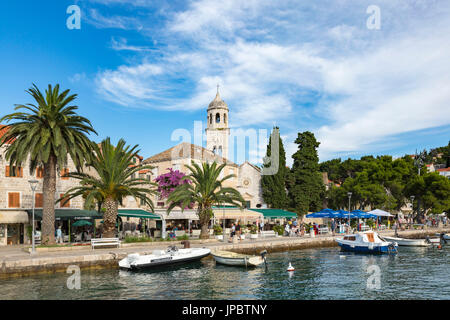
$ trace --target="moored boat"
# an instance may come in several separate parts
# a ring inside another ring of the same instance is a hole
[[[442,234],[443,239],[448,240],[446,241],[450,240],[450,234],[440,233],[436,233],[436,236],[441,237]]]
[[[263,264],[265,260],[266,251],[261,252],[261,255],[248,255],[236,253],[228,251],[215,250],[211,252],[211,254],[217,263],[226,265],[235,266],[244,266],[248,267],[253,266],[257,266]]]
[[[395,242],[384,241],[380,239],[377,233],[372,231],[366,231],[344,236],[343,238],[337,238],[336,240],[343,251],[357,252],[362,253],[396,253],[397,251],[398,244]]]
[[[166,250],[154,250],[151,255],[130,254],[119,262],[119,266],[121,269],[132,270],[139,270],[166,265],[188,262],[198,260],[209,255],[212,250],[205,248],[179,249],[175,246],[171,246]]]
[[[425,247],[430,246],[430,243],[425,240],[427,239],[409,239],[394,237],[383,236],[382,239],[383,239],[389,242],[395,242],[400,246],[420,247]]]

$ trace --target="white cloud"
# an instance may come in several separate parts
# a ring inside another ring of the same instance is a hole
[[[158,41],[166,44],[163,55],[156,58],[150,51],[144,61],[101,72],[97,78],[98,90],[107,99],[125,106],[137,106],[173,110],[197,110],[205,108],[214,96],[216,84],[221,83],[221,95],[231,108],[230,122],[237,126],[270,126],[275,123],[303,132],[305,126],[316,134],[321,144],[319,152],[322,160],[341,152],[369,151],[372,145],[389,139],[392,135],[450,124],[449,93],[450,57],[450,35],[445,31],[450,29],[450,4],[433,1],[415,1],[405,2],[379,1],[382,19],[381,30],[367,30],[366,25],[366,9],[371,1],[325,1],[302,3],[295,1],[224,1],[199,0],[189,2],[186,10],[170,11],[167,15],[167,24],[161,27]],[[149,27],[135,17],[122,17],[116,20],[107,18],[94,11],[94,16],[100,25],[113,26],[124,29]],[[144,47],[132,46],[125,40],[118,40],[112,48],[142,53]],[[189,91],[177,83],[179,79],[188,80],[191,85]],[[308,123],[306,119],[320,119],[322,124]],[[294,139],[297,133],[293,131],[286,134]],[[295,144],[288,144],[290,152],[294,151]],[[104,3],[116,1],[100,0]]]

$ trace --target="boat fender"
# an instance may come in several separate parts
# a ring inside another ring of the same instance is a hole
[[[290,261],[289,263],[289,267],[288,265],[287,271],[290,272],[294,271],[295,269],[292,265]]]

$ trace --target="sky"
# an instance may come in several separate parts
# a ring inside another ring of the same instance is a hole
[[[34,83],[43,90],[50,84],[57,84],[79,95],[76,101],[80,114],[90,119],[99,136],[90,137],[97,142],[109,136],[114,142],[123,137],[130,145],[139,144],[144,159],[178,144],[177,129],[193,132],[195,120],[206,124],[206,108],[216,95],[217,85],[230,110],[229,121],[232,130],[265,130],[269,134],[274,125],[280,127],[289,165],[297,146],[294,142],[299,132],[312,131],[320,143],[318,151],[320,160],[358,158],[365,155],[391,155],[395,157],[421,150],[447,145],[450,139],[450,2],[429,0],[309,0],[184,1],[146,0],[81,0],[9,1],[0,11],[0,115],[11,113],[15,104],[33,103],[25,91]],[[261,136],[257,145],[248,143],[248,160],[257,164],[264,155],[267,139]],[[66,22],[73,14],[66,11],[70,5],[77,5],[81,11],[80,29],[69,29]],[[374,17],[373,4],[379,9],[379,16]]]

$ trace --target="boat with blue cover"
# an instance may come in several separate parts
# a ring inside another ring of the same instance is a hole
[[[372,231],[367,231],[365,232],[359,232],[354,234],[346,235],[341,238],[337,238],[336,240],[341,248],[341,250],[346,251],[362,253],[396,253],[398,245],[396,242],[383,241],[376,232]]]

